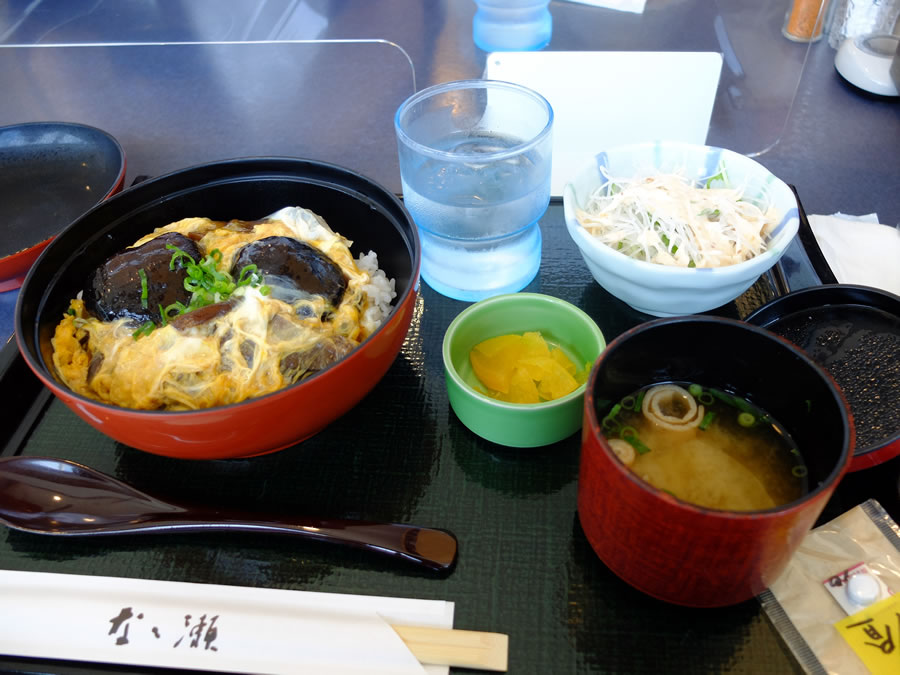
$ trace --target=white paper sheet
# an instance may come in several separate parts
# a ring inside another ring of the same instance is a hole
[[[838,213],[831,215],[809,214],[808,220],[822,252],[839,283],[863,285],[882,289],[900,295],[900,229],[879,223],[877,214],[854,216]]]
[[[421,666],[389,624],[452,628],[454,607],[452,602],[118,578],[0,570],[0,653],[31,657],[273,675],[301,672],[328,674],[447,675],[449,667]]]
[[[566,183],[594,155],[606,148],[618,145],[663,140],[705,143],[721,70],[722,55],[714,52],[497,52],[487,55],[485,78],[515,82],[538,91],[549,101],[554,110],[553,159],[551,195],[560,196]]]

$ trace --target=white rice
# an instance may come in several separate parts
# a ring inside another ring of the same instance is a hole
[[[374,251],[358,255],[357,266],[363,271],[369,273],[370,281],[362,286],[362,290],[370,299],[370,304],[365,310],[360,319],[360,323],[365,331],[370,334],[379,327],[391,311],[391,303],[397,295],[395,288],[395,282],[393,278],[389,279],[383,270],[378,267],[377,255]]]

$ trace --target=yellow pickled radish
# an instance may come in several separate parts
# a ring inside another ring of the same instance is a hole
[[[518,349],[522,341],[522,336],[512,335],[503,335],[488,339],[476,345],[475,350],[489,358],[497,358],[513,349]]]
[[[538,403],[541,399],[535,382],[524,368],[516,368],[510,379],[510,384],[509,397],[504,399],[510,402],[517,403]]]
[[[547,358],[551,356],[550,349],[540,332],[525,332],[521,338],[523,353],[522,357]]]
[[[508,402],[521,403],[535,403],[565,396],[585,381],[587,373],[581,372],[562,350],[548,344],[539,332],[531,331],[520,335],[510,334],[488,339],[475,346],[470,353],[470,359],[475,375],[486,388],[489,396]]]
[[[567,357],[563,351],[559,349],[556,349],[551,352],[551,357],[571,375],[575,376],[577,368],[573,362]]]
[[[518,360],[518,366],[526,369],[533,380],[538,381],[542,380],[552,372],[555,362],[551,357],[526,357]]]
[[[521,336],[513,335],[503,335],[479,343],[470,353],[470,361],[477,377],[488,389],[503,393],[509,393],[510,379],[517,363],[520,349]]]
[[[553,400],[562,397],[575,390],[580,385],[573,376],[566,371],[564,367],[557,363],[553,362],[554,367],[548,376],[539,382],[538,386],[538,390],[541,396],[547,400]]]

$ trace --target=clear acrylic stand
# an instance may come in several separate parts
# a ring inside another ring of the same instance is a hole
[[[401,191],[393,119],[396,108],[417,88],[412,61],[402,48],[385,40],[319,40],[311,41],[17,45],[0,45],[0,91],[15,92],[0,99],[0,125],[37,121],[68,121],[96,126],[115,136],[125,149],[128,165],[127,185],[138,175],[157,175],[213,160],[253,156],[294,156],[328,161],[361,172],[395,192]]]

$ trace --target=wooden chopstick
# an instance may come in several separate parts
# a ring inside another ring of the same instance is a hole
[[[414,626],[392,626],[420,663],[506,672],[507,668],[508,648],[508,634]]]

